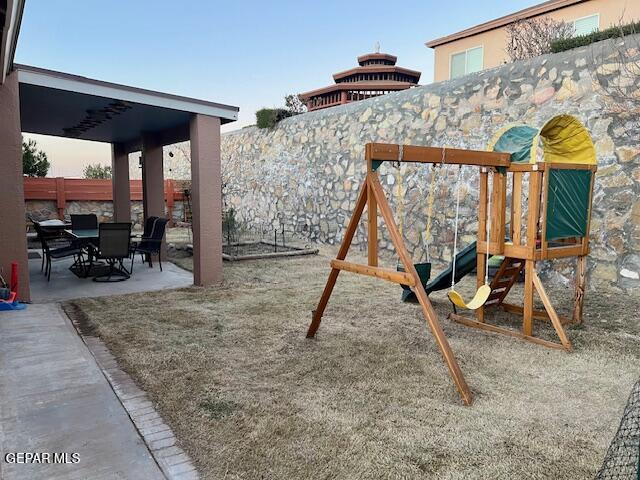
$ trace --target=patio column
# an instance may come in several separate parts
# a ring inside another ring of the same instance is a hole
[[[190,126],[191,164],[192,183],[193,259],[194,285],[205,286],[222,281],[222,204],[220,148],[220,118],[197,114],[192,117]]]
[[[129,158],[122,144],[114,143],[112,146],[112,189],[114,220],[116,222],[131,222],[131,202],[129,174]]]
[[[163,156],[163,146],[156,135],[150,134],[143,134],[142,145],[142,154],[143,158],[142,169],[143,201],[144,215],[145,219],[151,216],[163,217],[165,215],[164,200]]]
[[[17,72],[13,72],[6,77],[4,84],[0,84],[0,239],[0,266],[3,270],[2,274],[8,283],[11,277],[11,262],[17,262],[19,270],[19,299],[23,301],[30,301],[30,294],[27,249],[23,174],[22,157],[22,141],[20,121],[18,78]]]

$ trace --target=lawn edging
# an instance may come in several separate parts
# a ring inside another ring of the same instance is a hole
[[[72,302],[64,302],[61,309],[67,316],[91,354],[146,445],[150,453],[168,480],[198,480],[200,477],[189,455],[179,446],[171,428],[166,424],[145,392],[137,386],[129,374],[120,369],[116,359],[101,339],[94,334],[94,329],[89,323],[86,314],[76,305]]]

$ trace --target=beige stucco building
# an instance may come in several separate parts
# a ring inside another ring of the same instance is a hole
[[[601,30],[617,24],[640,20],[640,0],[551,0],[534,6],[434,40],[428,41],[426,46],[435,50],[434,81],[442,81],[503,64],[509,61],[506,53],[507,37],[506,26],[516,21],[541,16],[547,16],[555,20],[573,24],[577,35],[585,34],[597,29]]]

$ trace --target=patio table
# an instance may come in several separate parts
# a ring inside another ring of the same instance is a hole
[[[64,232],[71,237],[75,239],[82,240],[91,240],[99,238],[99,229],[79,229],[75,230],[69,229],[65,229]]]
[[[73,239],[80,241],[82,245],[87,247],[87,253],[91,259],[93,252],[90,241],[99,239],[99,229],[65,229],[64,233]],[[105,266],[102,264],[93,264],[93,270],[98,270],[100,271],[91,272],[85,265],[75,262],[70,268],[71,271],[79,277],[84,278],[91,276],[91,274],[98,275],[102,273],[103,269],[99,268]]]

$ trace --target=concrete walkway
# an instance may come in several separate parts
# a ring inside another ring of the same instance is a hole
[[[0,312],[0,454],[0,477],[4,480],[71,479],[161,479],[165,478],[95,361],[67,318],[56,304],[28,305],[26,310],[14,312]],[[79,462],[74,464],[14,464],[5,462],[5,454],[15,452],[79,453]]]

